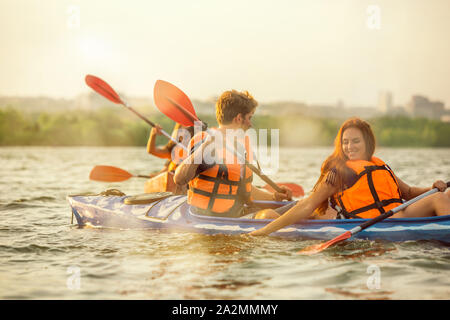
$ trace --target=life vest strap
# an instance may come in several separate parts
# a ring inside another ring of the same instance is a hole
[[[194,153],[195,151],[196,150],[197,150],[199,146],[203,144],[204,140],[204,139],[205,138],[201,139],[202,140],[198,142],[193,145],[190,149],[190,154]]]
[[[382,208],[384,212],[384,207],[393,203],[398,203],[402,204],[403,203],[402,199],[399,199],[395,198],[382,200],[367,206],[359,208],[359,209],[351,211],[350,212],[346,210],[340,197],[339,195],[338,199],[341,209],[339,212],[347,218],[361,218],[361,217],[357,215],[359,214],[372,209],[378,209]]]
[[[200,179],[212,182],[220,181],[221,184],[236,186],[239,186],[240,182],[239,181],[235,181],[225,180],[220,178],[216,178],[209,176],[201,174],[197,177]]]
[[[214,185],[213,190],[209,197],[209,200],[207,210],[212,210],[215,200],[219,197],[218,190],[221,183],[222,177],[223,175],[227,180],[228,178],[228,170],[227,166],[221,165],[219,165],[217,176],[218,179],[214,182]],[[230,184],[230,191],[231,189],[232,188]],[[195,188],[194,191],[195,193]]]
[[[226,180],[219,178],[208,176],[203,174],[199,174],[197,177],[200,179],[205,180],[211,182],[215,182],[219,180],[221,184],[236,186],[238,186],[242,184],[242,183],[245,184],[253,181],[253,175],[247,178],[245,178],[239,181],[234,181]]]
[[[213,194],[213,193],[202,190],[201,189],[193,188],[193,192],[208,197],[212,199],[214,198],[219,199],[235,199],[236,197],[236,195],[230,194]]]
[[[397,191],[400,196],[401,196],[401,193],[399,185],[397,180],[391,168],[386,164],[385,165],[386,167],[393,180],[396,182],[397,187]]]
[[[367,166],[363,167],[366,168],[358,174],[357,179],[358,180],[363,176],[366,174],[368,174],[376,170],[385,170],[389,171],[387,167],[385,165],[379,166],[376,165],[372,166]]]
[[[357,176],[357,182],[365,176],[366,176],[367,181],[365,182],[369,188],[370,195],[367,194],[367,203],[371,203],[369,205],[362,207],[358,207],[354,211],[349,211],[344,204],[344,200],[346,200],[345,195],[347,188],[341,192],[333,196],[331,200],[332,207],[336,208],[345,218],[361,218],[360,214],[372,210],[376,210],[381,214],[386,212],[385,207],[394,203],[403,203],[397,180],[392,171],[385,163],[381,162],[381,165],[371,165],[354,168],[350,167],[357,173],[361,170]],[[395,184],[396,184],[398,193],[391,195],[391,198],[380,200],[380,197],[377,192],[374,182],[373,171],[382,170],[387,171]],[[379,163],[374,161],[372,162]]]
[[[378,169],[372,169],[374,170],[369,170],[367,173],[367,180],[370,191],[372,196],[374,200],[374,204],[371,206],[374,206],[374,208],[378,209],[380,213],[381,214],[385,213],[382,202],[380,200],[375,188],[372,175],[372,172]],[[383,168],[387,170],[384,166]],[[361,207],[359,210],[362,209]]]

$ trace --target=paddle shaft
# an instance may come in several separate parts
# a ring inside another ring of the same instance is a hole
[[[418,196],[414,198],[409,200],[402,204],[394,208],[389,211],[382,214],[375,218],[365,222],[359,226],[356,227],[350,230],[350,233],[353,235],[387,218],[404,209],[410,205],[426,197],[439,191],[438,188],[433,188],[433,189]],[[450,187],[450,182],[447,182],[447,187]]]
[[[227,146],[225,146],[227,150],[231,152],[237,157],[244,160],[245,161],[245,165],[248,167],[257,175],[264,181],[268,184],[276,191],[283,194],[283,190],[268,177],[264,174],[255,166],[247,161],[244,157],[235,150],[231,150],[227,144],[227,143],[224,144]],[[209,129],[205,130],[211,135],[211,133]]]
[[[91,75],[87,75],[85,78],[86,84],[90,87],[95,91],[107,99],[117,104],[120,104],[134,113],[148,124],[153,127],[157,126],[152,122],[140,114],[134,109],[128,105],[128,103],[121,98],[114,90],[110,85],[103,80],[95,76]],[[161,129],[162,134],[172,141],[176,144],[182,146],[187,152],[187,148],[180,144],[166,132]]]
[[[438,187],[433,189],[418,196],[394,208],[387,212],[380,215],[373,219],[369,220],[358,226],[330,240],[323,244],[311,246],[298,252],[300,254],[312,254],[320,252],[324,250],[333,245],[346,240],[350,238],[357,233],[391,216],[397,212],[402,210],[419,200],[424,198],[439,191]],[[447,184],[447,187],[450,187],[450,180]]]
[[[230,150],[228,146],[226,145],[227,150],[231,151],[234,155],[241,159],[244,158],[245,164],[257,175],[264,181],[271,186],[274,190],[278,192],[283,193],[283,191],[278,185],[265,175],[255,166],[249,163],[243,156],[239,154],[239,156],[236,151],[237,150]],[[202,128],[207,128],[207,126],[189,111],[178,105],[179,104],[168,97],[166,98],[181,111],[186,117],[190,118],[192,122],[199,121],[202,123]],[[211,130],[207,129],[205,130],[211,135],[210,131]]]
[[[157,126],[151,121],[139,113],[133,108],[129,106],[128,105],[126,102],[123,102],[123,106],[125,107],[134,113],[148,124],[153,127]],[[184,150],[188,151],[186,147],[182,144],[178,142],[171,136],[165,131],[162,128],[161,130],[162,134],[167,137],[167,138],[183,148]]]
[[[148,179],[152,177],[145,175],[133,175],[133,177],[144,178]]]

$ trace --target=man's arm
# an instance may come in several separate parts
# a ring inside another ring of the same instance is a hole
[[[195,178],[198,168],[202,163],[195,163],[194,159],[203,159],[203,153],[206,146],[210,144],[213,140],[207,136],[206,140],[178,166],[175,172],[174,178],[174,182],[178,185],[185,185],[190,181]]]
[[[174,180],[175,184],[180,185],[184,185],[188,183],[194,178],[198,168],[199,164],[195,164],[193,163],[193,159],[189,159],[193,156],[191,155],[182,162],[176,169],[174,176]]]

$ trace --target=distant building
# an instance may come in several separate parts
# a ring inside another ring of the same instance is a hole
[[[450,109],[445,109],[443,115],[441,117],[441,121],[444,122],[450,123]]]
[[[411,99],[406,106],[406,109],[409,115],[413,117],[421,117],[433,119],[440,120],[444,113],[444,103],[437,101],[431,101],[426,97],[418,95],[414,95]]]
[[[343,103],[341,104],[340,105],[339,102],[335,105],[312,105],[304,109],[304,114],[308,116],[319,117],[325,117],[340,118],[342,115],[343,107]]]
[[[389,111],[389,116],[408,116],[408,115],[404,107],[402,106],[393,106]]]
[[[392,111],[393,102],[392,93],[388,91],[382,91],[384,92],[380,92],[378,102],[378,108],[379,112],[384,113],[382,114],[390,113],[391,109]]]
[[[258,113],[262,115],[275,115],[279,116],[300,115],[307,115],[309,109],[308,106],[303,103],[299,102],[287,101],[286,102],[280,101],[281,102],[265,103],[261,103],[260,107],[258,107]]]
[[[374,107],[352,107],[350,108],[345,108],[342,113],[342,115],[346,118],[354,117],[358,117],[362,119],[367,119],[372,118],[378,116],[380,112]]]
[[[450,122],[450,109],[445,109],[444,103],[437,101],[430,101],[426,96],[414,95],[405,107],[393,105],[392,94],[388,91],[380,93],[377,107],[357,106],[346,106],[341,99],[333,104],[309,104],[293,101],[282,101],[266,103],[261,103],[257,114],[287,117],[292,115],[319,118],[346,119],[352,117],[359,117],[363,119],[368,119],[382,115],[393,116],[399,116],[422,117],[446,122]],[[28,112],[60,112],[65,110],[75,110],[80,109],[94,111],[105,107],[118,108],[115,104],[95,92],[90,91],[79,95],[72,99],[58,99],[47,97],[10,97],[0,96],[0,109],[11,107]],[[145,97],[128,97],[119,93],[133,108],[144,114],[161,113],[154,104],[153,99]],[[212,97],[205,100],[191,100],[198,115],[215,115],[215,104],[218,97]]]

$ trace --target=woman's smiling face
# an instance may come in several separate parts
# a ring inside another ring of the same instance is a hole
[[[367,160],[366,147],[365,141],[362,132],[357,128],[353,127],[349,127],[343,132],[342,139],[342,146],[344,155],[350,160]]]

